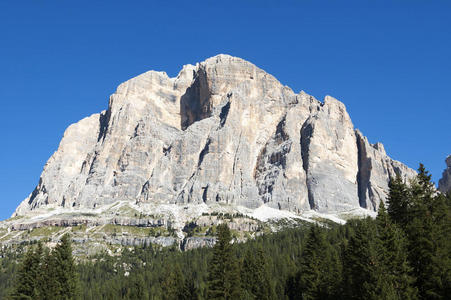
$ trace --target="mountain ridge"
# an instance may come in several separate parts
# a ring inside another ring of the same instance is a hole
[[[322,102],[302,91],[297,94],[273,77],[246,60],[226,55],[219,55],[193,65],[185,65],[176,77],[171,78],[164,72],[148,71],[119,85],[115,93],[110,96],[107,110],[82,119],[67,128],[57,149],[46,163],[36,188],[18,207],[10,219],[0,222],[0,244],[13,245],[46,239],[49,245],[55,244],[63,234],[70,232],[79,255],[89,255],[103,250],[111,254],[125,246],[147,245],[176,246],[185,250],[214,244],[214,227],[227,221],[238,242],[288,226],[297,226],[309,223],[343,223],[350,218],[370,216],[374,217],[380,202],[386,200],[389,180],[398,174],[405,180],[415,176],[416,172],[387,156],[383,144],[373,144],[354,126],[344,104],[331,96],[326,96]]]
[[[37,208],[48,206],[93,208],[118,201],[170,203],[228,203],[253,208],[265,205],[298,213],[312,209],[322,212],[332,212],[360,207],[376,210],[380,201],[385,198],[389,178],[398,173],[406,178],[414,175],[414,171],[389,158],[380,144],[372,145],[353,125],[344,105],[333,97],[326,96],[323,103],[302,91],[298,94],[253,64],[239,58],[221,54],[194,65],[185,65],[176,77],[171,78],[164,72],[148,71],[121,84],[110,98],[108,109],[99,114],[94,114],[68,127],[58,149],[47,162],[37,187],[17,209],[13,216],[19,216]],[[341,198],[326,201],[330,197]]]

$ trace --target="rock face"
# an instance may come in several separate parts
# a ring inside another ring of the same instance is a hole
[[[408,178],[414,177],[417,173],[400,162],[390,159],[386,154],[384,146],[380,143],[370,144],[360,131],[356,130],[358,153],[358,160],[359,170],[357,178],[358,182],[358,195],[361,207],[373,210],[377,210],[381,200],[385,200],[388,189],[388,182],[387,178],[392,178],[399,174],[406,182]]]
[[[451,191],[451,155],[449,155],[446,160],[446,163],[447,167],[444,171],[442,177],[439,181],[439,191],[446,193]]]
[[[84,119],[67,129],[57,151],[51,157],[45,166],[37,187],[18,207],[15,214],[22,215],[39,207],[96,208],[121,200],[136,203],[170,203],[175,204],[198,203],[221,203],[256,208],[264,204],[271,207],[299,213],[312,209],[322,212],[340,211],[360,207],[375,210],[381,200],[385,200],[389,179],[397,173],[405,177],[413,176],[415,172],[387,156],[381,144],[371,145],[361,133],[355,130],[344,104],[327,95],[323,103],[303,92],[296,94],[273,77],[247,61],[226,55],[218,55],[196,65],[185,65],[176,78],[170,78],[163,72],[150,71],[121,84],[110,98],[107,110]]]

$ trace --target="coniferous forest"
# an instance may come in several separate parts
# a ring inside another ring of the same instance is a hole
[[[243,243],[232,243],[232,235],[226,224],[217,227],[217,244],[212,248],[203,248],[182,252],[176,248],[137,247],[131,250],[125,248],[120,256],[100,255],[76,263],[72,257],[70,237],[66,235],[54,249],[50,250],[40,244],[29,247],[26,251],[3,249],[0,260],[0,299],[238,299],[449,299],[451,292],[451,194],[445,195],[437,193],[428,173],[421,164],[417,178],[407,183],[398,177],[391,181],[387,207],[381,202],[376,219],[369,218],[349,220],[346,224],[310,225],[282,230],[276,233],[263,235]]]

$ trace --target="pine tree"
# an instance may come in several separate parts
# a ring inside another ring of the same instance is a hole
[[[382,288],[382,275],[378,266],[378,246],[375,227],[372,220],[363,220],[356,223],[355,235],[351,237],[345,251],[344,261],[345,281],[346,293],[347,299],[378,299],[377,296]]]
[[[55,286],[54,294],[57,299],[77,299],[79,290],[78,289],[78,277],[76,272],[75,263],[72,254],[72,250],[70,237],[67,233],[62,237],[61,241],[55,248],[51,254],[51,258],[49,261],[50,265],[49,267],[54,274]]]
[[[128,282],[129,282],[128,286],[127,295],[128,299],[142,299],[144,300],[149,298],[145,281],[142,274],[141,273],[133,272],[130,276]],[[176,298],[165,298],[168,299],[178,299]]]
[[[451,276],[450,258],[451,254],[449,238],[451,233],[449,201],[442,195],[436,192],[435,186],[431,180],[431,176],[421,163],[416,178],[410,182],[410,187],[405,184],[398,178],[390,184],[390,189],[388,213],[393,221],[397,223],[406,234],[408,241],[408,258],[413,270],[413,274],[416,280],[415,285],[418,289],[418,293],[421,298],[434,299],[440,299],[446,297],[450,285],[449,280]]]
[[[42,258],[41,273],[39,277],[37,278],[38,282],[39,291],[40,299],[52,300],[57,298],[54,291],[56,290],[56,282],[54,268],[55,270],[55,263],[53,257],[52,257],[48,248],[44,248]]]
[[[260,246],[252,252],[250,248],[247,251],[243,261],[241,273],[241,280],[243,289],[243,293],[247,295],[245,296],[250,299],[260,299],[264,300],[273,298],[273,291],[270,279],[267,263],[268,258],[265,255],[262,248]]]
[[[230,230],[226,224],[220,224],[217,228],[217,241],[214,247],[213,257],[209,265],[208,291],[207,291],[209,299],[239,299],[241,294],[240,281],[240,274],[237,259],[231,245],[231,241],[232,239]]]
[[[191,276],[187,276],[184,281],[183,290],[181,294],[179,299],[182,300],[197,300],[198,298],[198,290],[195,284],[195,279]]]
[[[161,285],[163,292],[163,298],[168,300],[173,299],[184,299],[184,292],[185,284],[182,272],[179,264],[175,262],[172,266],[168,266],[165,273],[164,272],[164,277]]]
[[[410,189],[411,200],[412,204],[409,210],[409,221],[406,225],[405,228],[409,241],[409,259],[413,269],[413,273],[417,279],[416,284],[418,288],[419,294],[422,298],[433,299],[442,299],[446,298],[446,291],[451,270],[450,263],[450,245],[449,241],[450,231],[450,215],[446,200],[442,195],[436,193],[434,185],[431,180],[431,175],[427,172],[422,164],[420,164],[417,177],[411,184]]]
[[[377,241],[379,242],[378,253],[379,273],[383,275],[379,297],[383,299],[417,299],[417,290],[413,285],[415,280],[411,275],[412,269],[409,265],[407,251],[407,241],[401,229],[391,221],[383,202],[381,201],[376,221],[378,232],[378,237]]]
[[[310,229],[305,248],[302,253],[300,268],[295,280],[297,286],[290,296],[291,299],[336,299],[336,289],[341,277],[338,266],[338,257],[334,254],[334,250],[326,240],[324,231],[316,226]]]
[[[404,227],[408,220],[408,212],[410,204],[409,191],[407,186],[398,174],[395,178],[390,180],[389,185],[389,196],[387,200],[388,208],[388,213],[390,217],[394,222],[399,224]]]
[[[27,251],[23,260],[20,265],[19,270],[17,276],[17,280],[15,288],[13,293],[11,296],[12,299],[39,299],[39,290],[38,279],[40,275],[40,270],[41,258],[43,249],[41,243],[39,243],[35,251],[31,246]]]

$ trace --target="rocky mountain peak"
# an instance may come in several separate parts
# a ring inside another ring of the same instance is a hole
[[[17,209],[14,215],[24,215],[40,209],[56,208],[65,210],[98,209],[121,201],[144,207],[148,204],[163,205],[227,205],[255,209],[262,205],[299,214],[312,210],[323,212],[345,211],[360,208],[376,210],[380,201],[385,201],[389,179],[396,174],[411,178],[415,172],[387,156],[381,143],[372,145],[354,126],[344,104],[330,96],[326,96],[323,103],[303,91],[297,94],[269,74],[243,59],[221,54],[194,65],[185,65],[176,77],[171,78],[164,72],[149,71],[121,84],[110,98],[107,110],[84,119],[67,129],[59,146],[45,166],[37,187]]]

